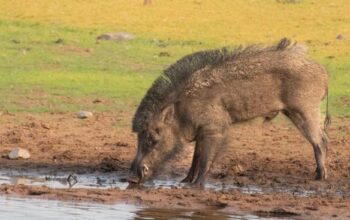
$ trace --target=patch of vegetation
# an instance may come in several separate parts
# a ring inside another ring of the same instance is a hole
[[[350,115],[350,63],[344,59],[345,60],[325,60],[321,61],[327,68],[330,73],[331,77],[330,85],[329,90],[330,110],[332,115]]]
[[[330,97],[332,114],[350,114],[349,106],[347,101],[350,96],[350,67],[348,61],[350,57],[350,18],[349,14],[350,6],[346,0],[327,1],[323,0],[313,0],[295,1],[296,4],[281,4],[275,0],[260,1],[250,0],[229,1],[225,0],[214,1],[208,0],[184,1],[158,1],[148,6],[143,6],[142,1],[136,2],[117,0],[99,0],[79,1],[60,0],[54,3],[44,0],[26,2],[19,0],[8,1],[0,0],[0,75],[0,110],[42,112],[73,111],[83,108],[99,111],[113,111],[117,109],[133,110],[147,89],[164,68],[184,55],[204,49],[255,43],[273,43],[284,37],[289,37],[308,45],[311,56],[326,66],[331,74]],[[126,42],[96,41],[97,36],[104,33],[118,31],[131,32],[137,36],[136,40]],[[92,102],[96,99],[105,100],[100,105]],[[336,38],[340,35],[345,36],[341,39]]]
[[[141,99],[145,91],[163,69],[185,53],[190,53],[194,50],[199,50],[202,44],[193,42],[151,40],[142,38],[128,42],[96,41],[97,31],[86,29],[61,27],[44,24],[16,21],[0,20],[0,31],[5,34],[0,36],[0,44],[3,49],[0,53],[0,75],[0,95],[7,98],[0,99],[0,109],[5,109],[11,111],[32,111],[36,112],[69,111],[85,107],[97,110],[111,110],[115,108],[134,108],[135,103]],[[97,98],[112,100],[107,106],[99,105],[91,105],[91,101]],[[158,56],[162,53],[167,53],[169,56]],[[85,98],[86,103],[78,101]]]

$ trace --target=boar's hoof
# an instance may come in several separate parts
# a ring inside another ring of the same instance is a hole
[[[327,179],[327,175],[325,170],[318,170],[317,168],[316,173],[315,181],[316,180],[326,180]]]
[[[189,176],[188,176],[182,180],[181,183],[191,183],[193,179],[194,178],[192,178]]]

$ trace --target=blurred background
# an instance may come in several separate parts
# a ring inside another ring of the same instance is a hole
[[[311,57],[326,66],[331,75],[331,85],[330,89],[331,111],[333,115],[350,115],[350,5],[348,0],[167,0],[61,0],[57,1],[39,0],[0,0],[0,111],[40,113],[47,112],[51,113],[73,111],[88,109],[92,111],[121,111],[132,112],[154,79],[169,65],[185,55],[200,50],[229,46],[247,45],[255,43],[264,44],[273,44],[283,37],[291,38],[308,46]]]

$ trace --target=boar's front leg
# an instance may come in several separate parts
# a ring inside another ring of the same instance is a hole
[[[196,147],[192,166],[189,174],[190,182],[200,186],[204,186],[205,177],[209,170],[211,165],[214,161],[218,153],[218,150],[222,148],[226,143],[227,135],[226,136],[227,130],[227,126],[223,127],[220,127],[220,129],[202,129],[200,133],[196,139]]]
[[[198,174],[199,158],[199,148],[197,144],[196,144],[192,161],[191,167],[186,177],[180,182],[185,183],[193,183],[194,179]]]

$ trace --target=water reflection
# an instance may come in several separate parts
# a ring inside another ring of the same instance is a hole
[[[6,197],[0,197],[0,219],[17,220],[41,220],[54,219],[77,220],[83,219],[89,220],[104,219],[135,219],[138,208],[134,206],[121,204],[115,205],[107,205],[88,203],[79,203],[55,201],[50,200],[28,199]]]
[[[54,219],[77,220],[90,220],[101,219],[106,220],[110,219],[121,220],[136,219],[134,220],[153,219],[171,219],[175,220],[184,219],[194,220],[201,219],[215,219],[219,220],[234,219],[260,220],[261,219],[272,219],[270,218],[260,218],[254,215],[231,215],[219,212],[211,211],[202,211],[194,210],[192,211],[180,209],[151,209],[143,208],[131,205],[122,204],[108,205],[92,203],[77,203],[35,199],[28,199],[8,197],[0,197],[0,219],[23,220],[41,220]]]

